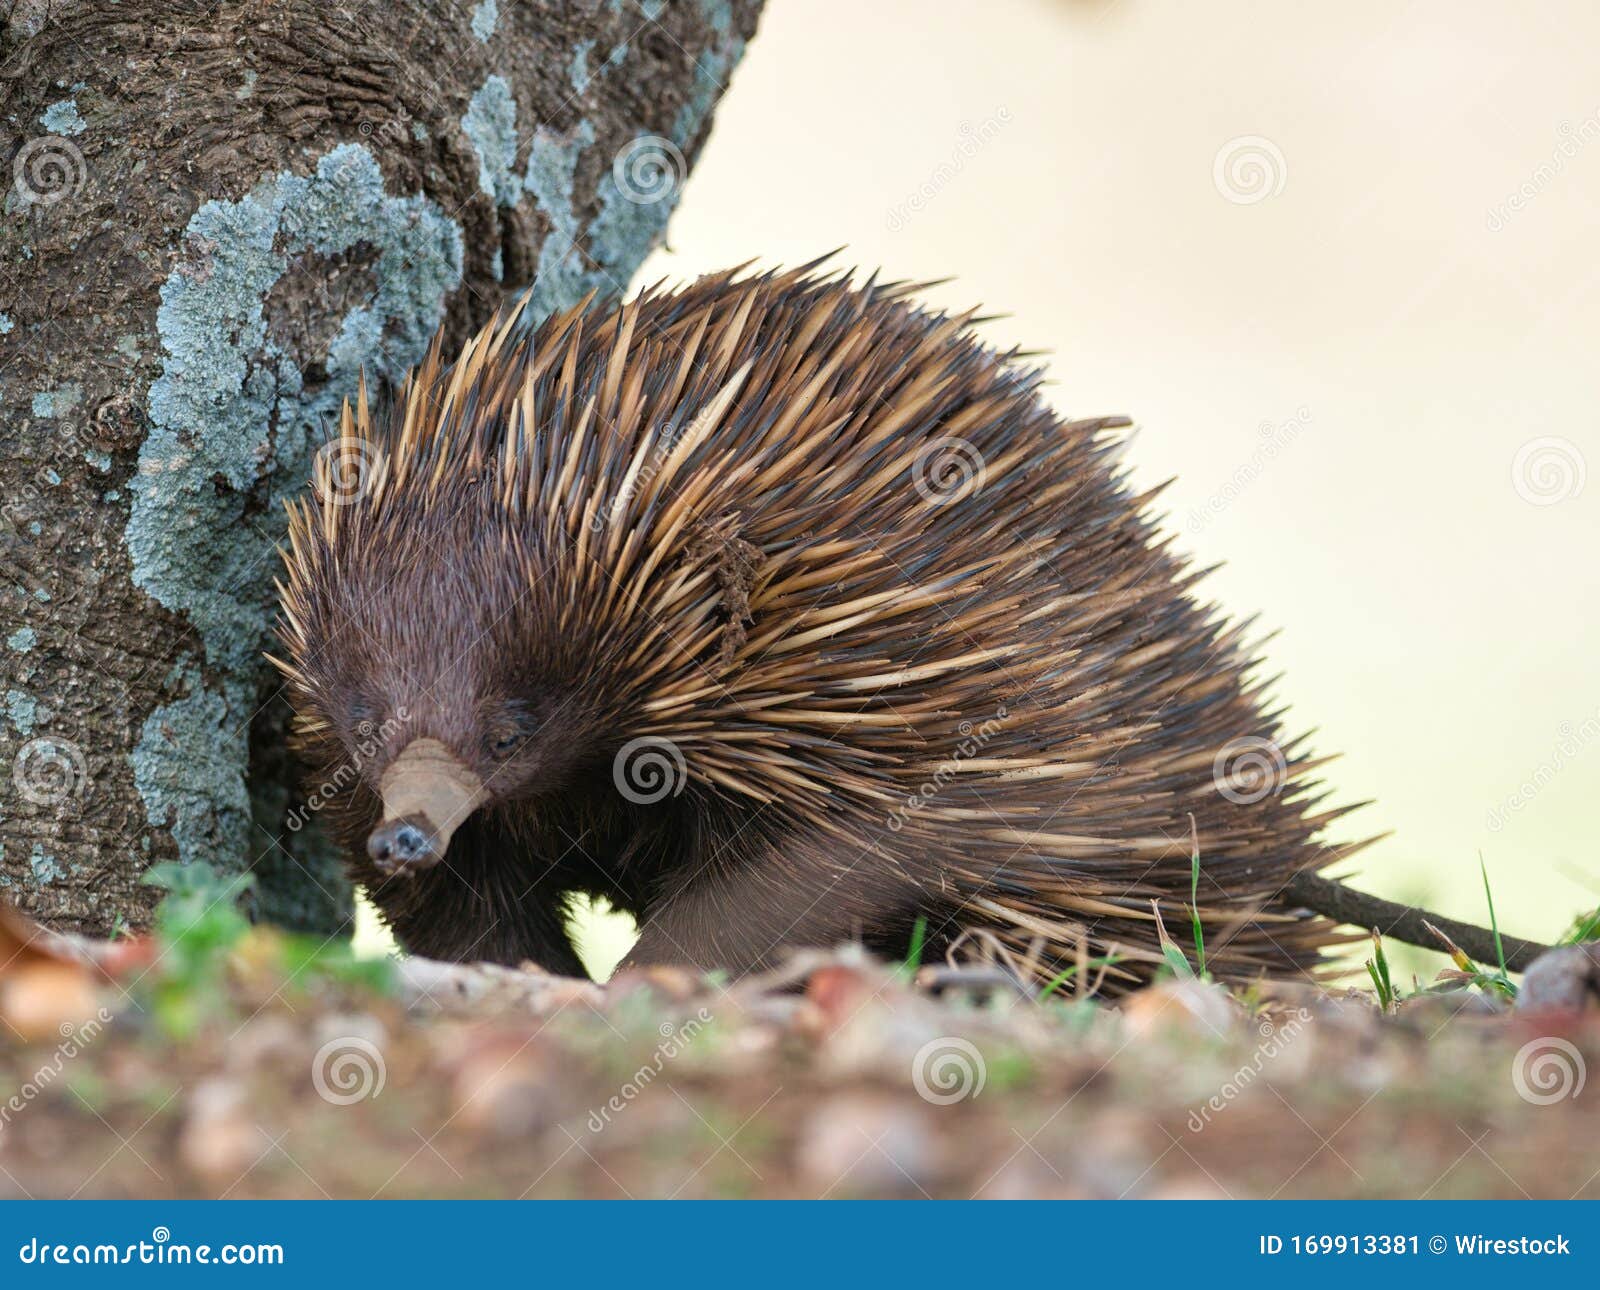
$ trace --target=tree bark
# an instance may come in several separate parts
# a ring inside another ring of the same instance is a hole
[[[336,930],[350,899],[283,752],[284,708],[267,667],[283,499],[301,486],[330,420],[363,371],[375,383],[401,377],[441,323],[456,345],[511,293],[533,283],[531,308],[543,312],[622,287],[661,234],[720,94],[754,29],[761,0],[370,1],[332,6],[316,1],[0,0],[0,156],[7,160],[0,244],[0,882],[24,909],[53,926],[95,934],[146,920],[154,894],[137,880],[149,863],[169,857],[258,872],[260,913],[297,927]]]

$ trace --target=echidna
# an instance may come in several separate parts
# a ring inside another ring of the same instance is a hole
[[[595,893],[636,916],[642,931],[629,963],[675,962],[744,972],[772,962],[783,947],[857,939],[886,955],[902,955],[922,918],[931,955],[966,931],[986,930],[1043,978],[1086,955],[1115,957],[1124,981],[1160,962],[1157,909],[1185,929],[1196,905],[1211,971],[1232,979],[1313,969],[1338,932],[1285,892],[1287,883],[1342,854],[1318,838],[1338,810],[1319,810],[1303,740],[1286,740],[1253,672],[1246,631],[1193,597],[1199,573],[1178,556],[1117,463],[1124,418],[1063,421],[1039,399],[1040,372],[973,339],[971,321],[910,304],[911,286],[820,275],[813,266],[748,277],[735,270],[612,308],[590,302],[533,326],[511,308],[447,362],[438,341],[381,418],[363,392],[318,463],[313,497],[292,508],[282,630],[301,750],[351,864],[404,946],[440,959],[524,962],[582,975],[564,926],[569,893]]]

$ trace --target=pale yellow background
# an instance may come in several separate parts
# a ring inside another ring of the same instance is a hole
[[[1346,832],[1396,832],[1361,859],[1362,882],[1383,894],[1434,899],[1445,913],[1482,920],[1477,854],[1485,854],[1503,926],[1553,938],[1580,906],[1600,904],[1600,679],[1594,659],[1600,477],[1558,505],[1531,505],[1513,486],[1513,460],[1529,439],[1560,435],[1583,455],[1565,469],[1600,468],[1596,292],[1600,284],[1600,11],[1590,4],[1240,4],[771,0],[671,226],[671,244],[639,277],[689,276],[751,257],[793,263],[845,242],[848,260],[910,278],[958,277],[934,298],[1010,314],[985,329],[996,341],[1052,350],[1053,402],[1074,415],[1125,411],[1141,426],[1130,456],[1143,482],[1178,476],[1166,502],[1190,552],[1228,565],[1209,581],[1212,596],[1282,632],[1268,650],[1296,726],[1318,728],[1317,747],[1345,754],[1328,772],[1341,800],[1375,799]],[[1239,136],[1264,136],[1282,154],[1282,191],[1248,205],[1227,201],[1213,181],[1217,152]],[[1195,532],[1189,518],[1252,464],[1262,468]],[[1537,775],[1544,785],[1495,832],[1488,814]],[[1523,210],[1490,216],[1527,183]]]
[[[1374,799],[1344,833],[1395,832],[1360,860],[1362,884],[1478,921],[1485,915],[1476,857],[1486,857],[1503,926],[1553,938],[1580,907],[1600,904],[1600,689],[1594,657],[1600,478],[1557,505],[1531,505],[1513,485],[1521,446],[1543,435],[1570,441],[1567,492],[1599,457],[1595,293],[1600,284],[1600,11],[1587,4],[1240,4],[771,0],[671,225],[671,244],[638,277],[687,277],[749,258],[794,263],[846,242],[848,260],[908,278],[958,277],[933,298],[1010,314],[985,329],[995,341],[1049,349],[1056,406],[1072,414],[1127,412],[1141,425],[1130,456],[1144,483],[1178,476],[1166,499],[1188,551],[1228,565],[1209,581],[1212,596],[1282,632],[1268,649],[1296,728],[1316,727],[1340,801]],[[1213,179],[1218,151],[1242,136],[1262,136],[1282,155],[1259,202],[1230,202]],[[1195,531],[1188,521],[1244,469],[1244,484]],[[1533,779],[1542,785],[1518,811],[1505,803]]]

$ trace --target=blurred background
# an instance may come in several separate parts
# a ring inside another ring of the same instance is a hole
[[[1360,886],[1484,922],[1481,852],[1504,928],[1548,940],[1600,897],[1600,864],[1591,842],[1600,785],[1600,685],[1595,664],[1600,495],[1596,392],[1595,232],[1600,214],[1600,12],[1582,4],[1365,3],[1328,7],[996,0],[981,7],[910,0],[771,0],[670,228],[671,241],[638,278],[687,278],[749,258],[793,264],[845,243],[844,260],[914,280],[956,276],[933,300],[1009,314],[984,329],[993,342],[1051,350],[1052,399],[1064,414],[1128,413],[1139,425],[1130,458],[1143,484],[1176,477],[1164,500],[1184,547],[1203,563],[1227,562],[1208,582],[1211,596],[1281,632],[1267,650],[1295,729],[1315,727],[1339,801],[1374,801],[1344,824],[1344,837],[1394,831],[1352,864]],[[594,943],[603,964],[616,930]]]

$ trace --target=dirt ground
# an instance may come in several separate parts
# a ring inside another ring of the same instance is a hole
[[[1593,1197],[1600,1193],[1600,1097],[1585,1078],[1600,1052],[1600,1012],[1569,1010],[1520,1014],[1475,992],[1416,997],[1382,1016],[1370,994],[1287,986],[1236,991],[1177,976],[1110,1006],[1063,997],[1027,998],[995,971],[889,968],[851,951],[798,957],[785,973],[731,985],[670,971],[624,977],[605,988],[530,972],[356,963],[257,928],[197,946],[189,933],[101,948],[101,975],[41,960],[35,976],[0,975],[0,1196],[493,1197]]]

